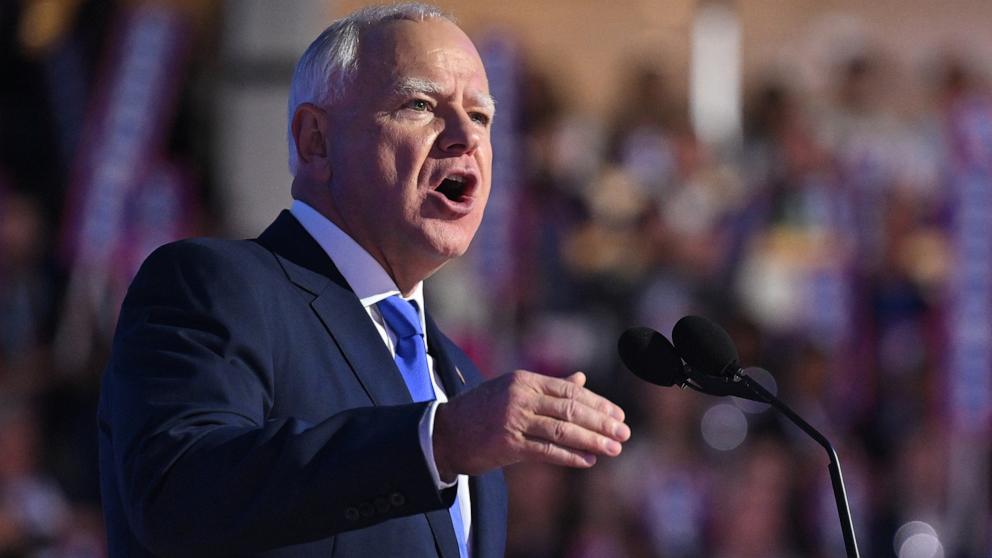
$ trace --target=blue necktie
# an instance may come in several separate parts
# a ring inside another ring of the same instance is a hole
[[[424,336],[418,311],[415,303],[394,295],[379,302],[378,307],[384,320],[396,337],[395,362],[399,369],[414,402],[433,401],[435,397],[427,362]],[[460,558],[468,558],[466,539],[458,498],[449,509],[450,514],[459,548]]]

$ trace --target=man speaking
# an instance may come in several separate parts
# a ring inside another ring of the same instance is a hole
[[[585,389],[581,372],[562,380],[519,370],[483,383],[476,367],[438,328],[423,305],[422,282],[452,258],[465,252],[479,225],[491,185],[490,128],[495,108],[481,60],[469,38],[447,17],[429,5],[367,8],[335,22],[306,49],[295,70],[289,104],[289,140],[293,203],[256,240],[187,240],[160,248],[143,264],[123,303],[111,359],[104,376],[99,410],[101,485],[111,556],[441,556],[445,558],[502,556],[505,542],[506,498],[500,468],[519,461],[541,461],[572,467],[590,467],[598,456],[616,456],[630,433],[621,408]]]

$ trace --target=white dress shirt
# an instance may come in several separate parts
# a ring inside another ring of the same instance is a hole
[[[345,232],[309,205],[299,200],[293,200],[290,211],[303,227],[317,242],[329,257],[352,289],[369,315],[391,355],[395,358],[396,336],[386,324],[377,307],[377,303],[391,296],[402,295],[392,279],[377,261]],[[467,475],[459,475],[454,483],[444,483],[440,478],[434,457],[432,439],[435,413],[439,404],[448,401],[437,375],[433,358],[427,353],[428,368],[436,399],[422,418],[420,429],[420,442],[426,462],[438,490],[450,487],[457,483],[458,499],[465,532],[465,540],[469,540],[471,521],[471,506]],[[415,301],[424,334],[425,350],[427,344],[423,292],[423,282],[418,282],[410,296],[403,299]],[[393,373],[389,369],[381,373]]]

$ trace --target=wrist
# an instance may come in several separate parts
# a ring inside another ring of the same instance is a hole
[[[454,482],[457,477],[457,472],[453,470],[450,461],[450,448],[448,442],[450,435],[450,430],[447,420],[447,404],[441,403],[437,408],[434,419],[434,428],[432,440],[435,464],[437,468],[440,479],[443,483],[449,483]]]

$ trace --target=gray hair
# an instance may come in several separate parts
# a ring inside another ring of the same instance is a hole
[[[423,21],[432,18],[442,18],[454,22],[453,18],[436,7],[420,3],[405,3],[393,5],[366,7],[333,22],[310,44],[297,63],[293,76],[289,96],[287,133],[289,170],[295,177],[298,156],[292,131],[292,123],[296,109],[300,104],[309,102],[320,105],[326,105],[341,98],[352,80],[358,65],[359,42],[363,33],[382,24],[397,20]]]

